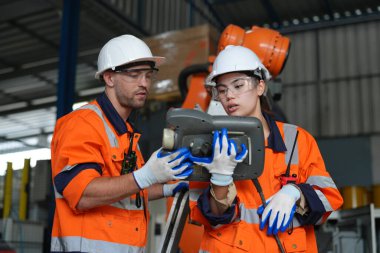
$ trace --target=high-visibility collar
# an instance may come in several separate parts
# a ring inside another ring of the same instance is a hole
[[[116,110],[107,96],[105,92],[98,96],[96,100],[99,105],[106,116],[118,134],[119,135],[121,135],[127,133],[128,131],[126,123],[121,117]],[[128,123],[133,127],[133,132],[135,133],[139,133],[132,125],[129,121]]]
[[[263,113],[264,117],[268,124],[270,131],[267,142],[268,140],[268,146],[267,147],[272,149],[273,151],[278,152],[283,152],[287,151],[284,141],[281,135],[277,125],[276,123],[271,116],[266,113]]]

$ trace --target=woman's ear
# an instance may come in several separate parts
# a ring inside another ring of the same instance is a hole
[[[259,96],[261,96],[265,93],[266,87],[266,83],[262,80],[260,80],[257,85],[257,91]]]

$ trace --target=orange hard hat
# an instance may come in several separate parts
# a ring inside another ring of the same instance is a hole
[[[287,59],[290,48],[290,42],[289,38],[283,36],[277,31],[270,29],[256,26],[252,26],[251,30],[246,31],[240,27],[235,25],[228,25],[222,33],[218,45],[218,53],[228,45],[238,45],[246,47],[252,50],[259,58],[271,74],[274,77],[280,74],[284,67]]]

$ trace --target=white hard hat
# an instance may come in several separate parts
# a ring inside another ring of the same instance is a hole
[[[268,80],[272,77],[269,72],[261,62],[255,53],[251,50],[247,48],[242,46],[237,46],[229,45],[219,53],[214,62],[213,67],[211,72],[206,79],[206,85],[215,86],[214,80],[217,76],[228,73],[233,72],[248,71],[252,71],[254,76],[258,76],[261,80]]]
[[[165,58],[152,55],[151,51],[144,41],[132,35],[123,35],[112,39],[105,44],[101,50],[98,57],[98,70],[95,75],[95,79],[99,79],[103,72],[109,69],[115,69],[115,67],[121,66],[126,64],[138,62],[154,62],[156,67],[165,62]]]

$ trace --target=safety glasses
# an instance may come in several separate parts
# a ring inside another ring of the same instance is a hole
[[[147,82],[152,83],[156,80],[158,69],[154,68],[144,68],[140,69],[126,69],[114,70],[115,73],[121,73],[125,77],[127,82],[136,83],[142,82],[143,78],[147,81]]]
[[[254,78],[247,76],[246,77],[242,77],[236,78],[231,81],[227,84],[217,83],[215,87],[212,88],[212,91],[213,99],[219,101],[224,101],[227,99],[228,93],[229,92],[234,95],[240,95],[253,89],[254,87]]]

